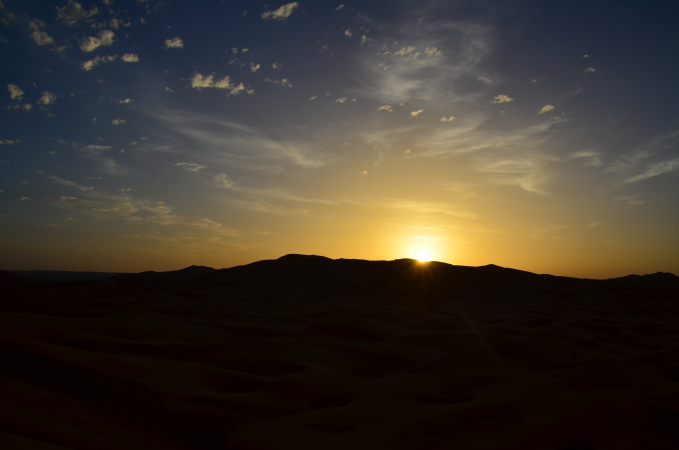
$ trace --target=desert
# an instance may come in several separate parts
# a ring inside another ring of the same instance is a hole
[[[116,275],[102,280],[47,283],[3,271],[0,281],[1,393],[0,442],[5,449],[306,449],[525,449],[574,450],[679,449],[679,277],[666,273],[598,280],[541,275],[497,266],[469,267],[407,259],[384,261],[336,259],[307,255],[290,255],[224,270],[195,266],[176,271]]]

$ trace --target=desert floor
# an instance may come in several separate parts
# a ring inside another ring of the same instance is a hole
[[[206,269],[204,274],[56,285],[26,286],[8,283],[0,291],[0,447],[10,449],[461,449],[625,450],[630,449],[679,449],[679,296],[677,287],[568,281],[490,268],[454,292],[412,262],[410,268],[396,275],[392,287],[344,284],[324,291],[322,283],[304,282],[319,277],[295,265],[296,278],[267,284],[271,271],[259,275],[255,267],[242,284],[238,274],[228,276]]]

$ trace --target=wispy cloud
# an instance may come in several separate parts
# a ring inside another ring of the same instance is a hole
[[[591,67],[587,67],[583,72],[584,74],[589,73],[593,73],[597,71],[595,68],[590,66]]]
[[[549,104],[548,104],[544,106],[538,111],[538,114],[542,114],[553,110],[556,108],[553,105]]]
[[[180,162],[179,163],[175,163],[174,166],[178,167],[183,170],[191,172],[197,173],[201,171],[207,167],[206,165],[194,163]]]
[[[184,112],[171,112],[156,110],[146,112],[166,125],[167,132],[184,139],[188,139],[196,149],[201,151],[204,161],[210,161],[216,165],[225,164],[250,170],[278,172],[292,166],[311,169],[328,165],[333,159],[316,147],[294,141],[275,139],[258,129],[220,118]]]
[[[454,116],[451,115],[450,117],[446,118],[446,116],[444,116],[439,120],[442,122],[450,122],[454,120]]]
[[[420,110],[412,111],[410,114],[411,117],[417,117],[424,112],[423,111],[421,108]]]
[[[126,193],[108,193],[102,192],[92,187],[83,186],[71,181],[53,176],[45,176],[55,184],[78,190],[77,196],[71,195],[62,195],[53,200],[53,205],[75,212],[83,212],[97,218],[121,218],[130,223],[150,223],[163,226],[182,226],[186,228],[210,232],[213,236],[232,237],[241,234],[236,230],[206,218],[198,218],[177,214],[174,209],[163,202],[154,202],[144,199],[137,199]]]
[[[300,5],[298,2],[293,2],[281,6],[275,10],[268,10],[264,12],[260,17],[266,20],[268,19],[277,20],[284,20],[291,16],[292,14]]]

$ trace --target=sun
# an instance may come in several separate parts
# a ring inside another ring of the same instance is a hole
[[[416,259],[421,262],[428,262],[431,260],[431,256],[429,252],[427,250],[421,249],[420,250],[416,250],[415,255],[415,259]]]

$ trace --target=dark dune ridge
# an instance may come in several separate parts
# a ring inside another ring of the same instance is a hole
[[[309,449],[679,449],[679,276],[663,273],[598,281],[542,275],[490,265],[476,268],[404,260],[389,261],[333,260],[318,256],[288,255],[281,258],[223,270],[195,266],[171,272],[118,275],[96,282],[48,284],[0,271],[0,447],[15,449]]]

